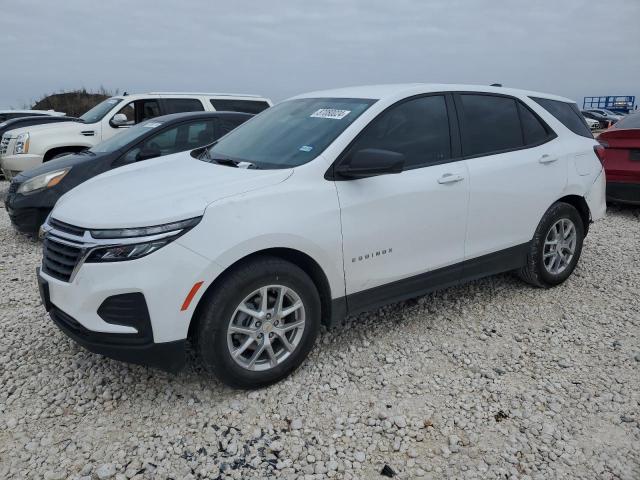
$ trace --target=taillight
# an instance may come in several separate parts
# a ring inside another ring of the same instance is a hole
[[[593,149],[596,155],[603,166],[604,166],[605,158],[605,151],[606,151],[605,147],[606,143],[602,142],[600,144],[594,145]]]

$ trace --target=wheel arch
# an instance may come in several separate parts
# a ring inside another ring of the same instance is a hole
[[[584,233],[585,237],[588,233],[591,220],[591,215],[589,207],[584,197],[579,195],[571,194],[572,195],[567,195],[557,200],[557,202],[561,202],[566,203],[573,206],[579,213],[583,222],[584,228],[585,229]]]
[[[342,312],[336,312],[332,301],[331,288],[327,276],[317,261],[307,254],[298,250],[290,248],[277,247],[260,250],[247,255],[239,259],[227,267],[207,288],[200,298],[191,318],[188,331],[188,338],[192,339],[197,329],[202,310],[207,303],[210,296],[214,294],[217,286],[223,282],[230,272],[242,265],[263,257],[275,257],[288,261],[301,268],[311,278],[319,293],[321,304],[321,322],[328,327],[334,323],[334,315]]]
[[[60,153],[67,152],[77,153],[84,150],[90,148],[89,146],[77,145],[69,145],[67,146],[55,147],[48,150],[43,157],[43,162],[46,162],[50,160],[56,155]]]

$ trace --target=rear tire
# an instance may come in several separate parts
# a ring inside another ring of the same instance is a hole
[[[204,300],[205,304],[199,315],[196,342],[199,355],[204,367],[228,386],[245,389],[260,388],[284,379],[301,365],[312,349],[320,327],[321,311],[320,297],[314,283],[304,271],[295,265],[275,257],[265,257],[244,264],[225,275]]]
[[[580,257],[584,238],[585,227],[578,211],[570,204],[559,202],[551,206],[543,216],[537,228],[530,246],[526,265],[517,272],[520,278],[526,282],[537,287],[548,288],[561,284],[571,275]]]

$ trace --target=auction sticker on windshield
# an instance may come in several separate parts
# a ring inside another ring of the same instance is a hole
[[[337,119],[342,119],[348,115],[351,111],[350,110],[332,109],[320,109],[309,116],[312,118],[316,118]]]

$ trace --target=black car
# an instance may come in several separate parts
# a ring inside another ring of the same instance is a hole
[[[598,121],[600,125],[600,129],[607,129],[613,124],[617,122],[617,120],[613,120],[605,116],[593,111],[582,110],[581,112],[584,117],[592,119]]]
[[[12,223],[19,231],[30,234],[36,233],[57,201],[62,195],[83,182],[104,172],[135,162],[198,148],[210,144],[250,118],[251,114],[231,112],[191,112],[173,114],[154,118],[141,123],[85,151],[48,161],[40,167],[20,173],[12,181],[5,199],[5,206]]]

